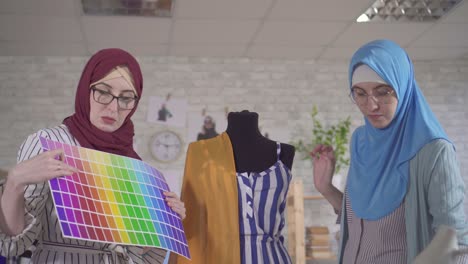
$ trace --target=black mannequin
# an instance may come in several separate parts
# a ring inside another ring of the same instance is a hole
[[[256,113],[245,110],[241,112],[232,112],[228,114],[228,126],[225,132],[228,134],[232,144],[236,168],[236,172],[260,172],[267,169],[277,161],[277,147],[276,142],[268,139],[261,134],[258,127],[258,114]],[[290,170],[292,167],[295,151],[293,146],[287,144],[281,143],[281,148],[280,159]]]

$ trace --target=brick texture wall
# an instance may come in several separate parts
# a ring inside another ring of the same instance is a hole
[[[151,135],[164,127],[146,122],[148,96],[164,96],[170,92],[174,98],[186,98],[189,103],[189,113],[198,114],[205,107],[209,113],[222,114],[227,106],[230,111],[239,111],[245,109],[259,113],[261,129],[269,134],[270,138],[288,143],[298,134],[305,133],[311,129],[310,111],[315,104],[321,112],[319,116],[325,123],[351,116],[353,129],[362,123],[362,117],[347,96],[347,61],[301,61],[255,60],[244,58],[221,59],[216,58],[156,57],[140,57],[145,86],[142,101],[133,119],[136,127],[136,142],[138,151],[146,161],[163,170],[175,171],[177,175],[182,176],[185,156],[181,156],[175,163],[159,164],[151,157],[148,146]],[[14,164],[18,147],[27,135],[43,127],[57,125],[73,111],[75,89],[87,57],[0,57],[0,167],[8,167]],[[463,177],[468,184],[468,60],[453,61],[421,61],[415,63],[416,76],[422,90],[436,115],[457,147]],[[333,222],[334,214],[324,201],[306,201],[306,224],[321,224]],[[302,160],[297,153],[293,169],[294,177],[304,178],[306,194],[314,194],[310,162]],[[186,147],[188,143],[187,128],[172,128],[184,137]],[[346,168],[340,174],[346,175]]]

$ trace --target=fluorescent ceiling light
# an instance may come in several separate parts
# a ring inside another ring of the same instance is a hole
[[[171,17],[171,13],[173,4],[173,0],[82,0],[83,11],[85,15],[123,15],[138,16],[161,17]]]
[[[357,19],[356,21],[359,22],[367,22],[369,21],[369,17],[365,14],[361,14]]]
[[[355,20],[358,22],[366,22],[389,21],[412,22],[431,22],[437,20],[447,13],[454,7],[464,0],[377,0],[362,14]]]

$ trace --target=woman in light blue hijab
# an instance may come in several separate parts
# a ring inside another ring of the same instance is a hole
[[[335,163],[335,156],[331,147],[320,145],[313,150],[314,162],[314,182],[317,189],[341,215],[341,226],[342,236],[338,263],[410,263],[431,241],[438,227],[442,225],[447,225],[459,233],[458,241],[461,246],[468,246],[468,237],[461,235],[467,232],[467,224],[464,211],[464,187],[456,157],[455,148],[428,105],[414,77],[413,65],[406,52],[394,42],[387,40],[377,40],[366,44],[356,51],[351,60],[349,68],[350,97],[364,116],[365,124],[354,131],[350,145],[351,161],[344,195],[331,184]],[[461,258],[459,263],[467,263],[468,259]]]

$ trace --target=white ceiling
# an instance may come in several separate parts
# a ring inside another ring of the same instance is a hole
[[[435,23],[355,23],[356,18],[372,4],[374,0],[227,0],[175,0],[174,16],[170,18],[83,16],[80,0],[16,0],[14,1],[0,1],[0,56],[41,55],[63,56],[78,55],[89,55],[102,48],[111,47],[121,47],[137,55],[214,56],[291,59],[349,59],[356,48],[368,41],[380,38],[392,39],[407,49],[413,59],[422,60],[468,58],[468,1],[464,1],[450,13]]]

